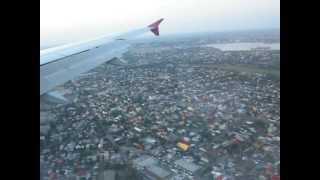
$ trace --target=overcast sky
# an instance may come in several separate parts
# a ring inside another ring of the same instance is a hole
[[[275,28],[280,28],[280,0],[40,0],[40,42],[41,46],[62,42],[67,42],[95,37],[106,34],[123,32],[133,29],[143,27],[160,18],[165,18],[164,22],[160,25],[160,34],[168,34],[180,32],[191,32],[214,31],[233,30],[252,29]]]

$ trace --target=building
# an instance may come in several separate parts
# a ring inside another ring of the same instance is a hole
[[[150,156],[145,155],[133,160],[133,164],[139,171],[140,169],[140,173],[145,180],[164,180],[168,179],[173,176],[173,173],[169,170],[166,168],[159,165],[158,160]]]
[[[175,164],[179,166],[184,169],[193,174],[197,173],[201,168],[202,167],[198,165],[193,163],[191,160],[187,159],[180,159],[176,161],[175,160]]]
[[[145,168],[142,172],[142,176],[147,180],[166,180],[173,176],[173,173],[165,168],[161,167],[157,165],[152,165],[152,166]]]
[[[184,151],[187,151],[189,148],[191,146],[185,143],[179,142],[178,141],[177,146]]]
[[[105,171],[104,171],[99,174],[97,179],[100,180],[115,180],[116,174],[117,173],[113,170],[107,170]]]
[[[158,160],[150,156],[145,155],[143,156],[142,156],[134,160],[133,159],[133,164],[136,168],[140,169],[144,169],[143,168],[151,166],[158,163]]]

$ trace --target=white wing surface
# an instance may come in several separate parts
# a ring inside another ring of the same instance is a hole
[[[84,41],[60,46],[47,49],[40,51],[40,95],[46,93],[55,87],[66,82],[87,71],[103,63],[116,57],[120,57],[123,53],[127,51],[129,46],[128,40],[145,33],[150,31],[157,36],[159,35],[159,25],[163,20],[162,18],[154,23],[144,28],[139,29],[127,32],[119,35],[111,36],[106,36]]]

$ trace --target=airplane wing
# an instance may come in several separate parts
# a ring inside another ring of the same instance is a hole
[[[106,36],[84,41],[60,46],[42,50],[40,52],[40,96],[48,92],[55,87],[62,84],[91,69],[101,64],[114,58],[120,56],[127,51],[129,46],[128,40],[145,33],[151,31],[154,35],[159,36],[159,25],[164,19],[160,19],[155,22],[144,28],[138,29],[124,33],[119,35],[111,36]]]

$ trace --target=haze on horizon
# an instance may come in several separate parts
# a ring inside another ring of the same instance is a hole
[[[165,18],[164,22],[160,25],[160,32],[162,35],[178,33],[226,31],[252,29],[280,29],[280,0],[182,0],[133,0],[135,1],[127,0],[40,0],[40,46],[49,46],[55,44],[64,43],[92,38],[103,35],[123,32],[148,25],[159,18]]]

